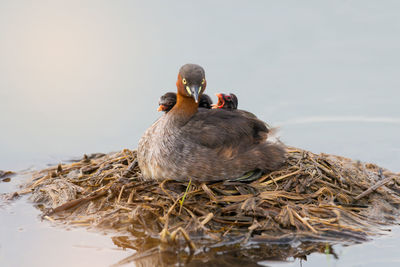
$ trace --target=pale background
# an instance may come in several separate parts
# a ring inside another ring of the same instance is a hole
[[[24,1],[0,0],[0,169],[19,170],[29,168],[39,168],[88,153],[117,151],[123,148],[134,149],[141,135],[160,114],[156,111],[159,95],[175,89],[176,74],[180,66],[186,63],[196,63],[205,67],[208,83],[207,92],[213,97],[216,92],[234,92],[239,98],[239,107],[250,111],[274,126],[279,126],[281,139],[287,144],[319,152],[332,153],[374,163],[399,172],[400,146],[399,70],[400,66],[400,1],[131,1]],[[43,265],[39,248],[34,245],[47,236],[59,236],[62,241],[46,243],[53,251],[48,257],[57,259],[71,252],[67,249],[79,242],[61,230],[48,230],[35,220],[37,212],[16,206],[0,213],[0,257]],[[392,264],[390,256],[396,255],[398,244],[382,250],[377,249],[370,244],[358,246],[365,256],[358,259],[373,264],[378,258],[386,265]],[[321,264],[319,256],[314,256],[304,267]],[[78,235],[91,241],[92,235],[83,231]],[[337,263],[350,266],[345,256]],[[351,247],[343,254],[355,256],[350,252],[358,247]],[[112,264],[116,260],[101,252]],[[93,255],[93,259],[104,260],[91,250]],[[72,256],[65,264],[76,264]],[[21,250],[26,252],[25,257],[19,258]],[[31,230],[20,233],[19,227]],[[375,257],[370,251],[382,253]],[[0,185],[0,192],[4,191],[5,185]],[[7,245],[1,240],[11,240]],[[78,255],[79,250],[70,255]]]

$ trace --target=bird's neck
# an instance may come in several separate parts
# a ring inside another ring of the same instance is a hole
[[[198,110],[198,105],[192,97],[183,96],[178,91],[177,97],[177,101],[175,105],[171,111],[169,113],[174,116],[178,117],[184,120],[188,119],[194,115]]]

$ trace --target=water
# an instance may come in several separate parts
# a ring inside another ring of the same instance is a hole
[[[154,1],[145,3],[137,1],[46,1],[38,2],[2,0],[0,6],[0,170],[36,169],[87,153],[115,151],[124,148],[135,148],[142,133],[160,114],[156,112],[158,97],[166,91],[174,90],[177,71],[182,64],[190,62],[200,64],[205,68],[208,84],[207,92],[212,96],[218,92],[234,92],[239,98],[239,107],[251,111],[274,126],[280,126],[280,137],[285,143],[317,152],[332,153],[375,163],[399,173],[400,147],[399,143],[400,127],[399,91],[400,31],[399,3],[395,1],[309,1],[301,3],[297,1]],[[127,252],[116,249],[109,238],[82,230],[67,231],[53,228],[37,219],[38,212],[23,200],[0,208],[0,266],[51,266],[55,263],[42,258],[68,258],[64,265],[87,266],[89,262],[107,266],[125,257]],[[396,255],[399,235],[397,231],[370,243],[342,248],[339,260],[327,259],[325,255],[313,254],[302,266],[369,266],[377,260],[388,266],[397,266],[399,259]],[[16,178],[10,183],[0,183],[0,192],[6,192],[23,179]],[[299,260],[292,263],[267,263],[278,266],[300,266]]]

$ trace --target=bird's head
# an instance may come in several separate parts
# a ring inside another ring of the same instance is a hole
[[[158,105],[159,103],[158,111],[162,111],[167,112],[172,109],[172,108],[176,103],[176,93],[170,92],[168,92],[160,97],[159,101]]]
[[[231,93],[232,94],[227,94],[219,93],[215,95],[218,97],[218,101],[217,104],[213,105],[213,109],[218,108],[233,110],[237,109],[238,105],[238,100],[235,94]]]
[[[206,87],[205,73],[204,69],[200,66],[195,64],[186,64],[181,67],[179,71],[177,83],[176,82],[178,93],[182,96],[188,97],[192,97],[198,104],[200,96],[204,91]]]

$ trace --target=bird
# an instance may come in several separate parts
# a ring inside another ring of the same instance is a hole
[[[267,141],[268,128],[264,122],[254,117],[246,116],[239,112],[234,112],[224,109],[199,109],[199,99],[206,89],[207,83],[204,69],[196,64],[185,64],[179,69],[177,81],[177,96],[176,103],[170,111],[162,116],[148,128],[140,139],[137,151],[137,158],[139,167],[144,180],[156,180],[161,181],[167,179],[181,181],[210,182],[236,179],[253,170],[270,171],[279,169],[286,160],[286,150],[284,144]]]
[[[238,99],[236,95],[232,93],[228,94],[221,93],[217,93],[218,100],[217,104],[213,104],[211,99],[207,94],[202,94],[199,98],[199,108],[214,109],[218,108],[225,109],[236,112],[241,112],[245,116],[252,118],[257,118],[253,113],[246,111],[242,110],[238,110]],[[160,97],[158,111],[162,111],[166,113],[176,104],[176,93],[172,92],[168,92]],[[268,132],[276,133],[276,129],[272,129],[266,124],[268,128]]]
[[[257,119],[256,115],[248,111],[238,109],[238,99],[236,95],[232,93],[228,94],[220,93],[215,94],[218,98],[217,104],[212,104],[212,109],[222,108],[223,109],[229,110],[235,112],[241,113],[242,116],[245,116],[250,118]],[[277,128],[271,128],[268,124],[264,122],[267,128],[267,132],[271,134],[271,130],[274,135],[277,131]]]
[[[167,92],[159,98],[159,102],[158,103],[159,107],[158,107],[157,111],[162,111],[166,113],[171,110],[176,103],[176,93],[172,92]]]
[[[228,94],[221,93],[217,93],[216,96],[218,97],[218,101],[217,104],[212,105],[212,108],[222,108],[230,110],[237,110],[238,106],[238,99],[236,95],[232,93]]]
[[[157,110],[162,111],[166,113],[171,110],[176,103],[176,97],[177,99],[176,93],[172,92],[168,92],[166,93],[160,97],[159,102],[159,106]],[[202,108],[211,109],[213,104],[211,98],[206,94],[202,94],[199,99],[199,108]]]

